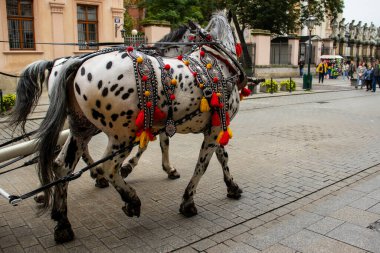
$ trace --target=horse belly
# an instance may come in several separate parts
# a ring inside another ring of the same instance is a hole
[[[134,121],[138,111],[138,98],[136,88],[136,84],[132,62],[128,57],[122,58],[120,53],[113,52],[90,59],[83,63],[79,69],[74,81],[75,96],[79,106],[83,113],[88,119],[93,124],[108,135],[120,140],[129,138],[135,130],[135,126]]]

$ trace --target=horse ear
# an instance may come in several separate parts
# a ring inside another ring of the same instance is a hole
[[[188,23],[191,30],[196,30],[198,28],[196,24],[191,20],[189,20]]]

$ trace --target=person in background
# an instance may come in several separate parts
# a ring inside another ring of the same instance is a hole
[[[364,79],[366,87],[366,91],[370,91],[372,88],[373,71],[373,70],[372,66],[368,65],[368,69],[367,67],[365,74],[364,72]]]
[[[379,60],[376,60],[374,66],[373,74],[372,85],[372,92],[376,92],[376,83],[379,84],[379,89],[380,87],[380,67]]]
[[[346,77],[348,81],[350,79],[349,74],[349,70],[350,66],[348,61],[342,65],[343,76],[343,80],[345,80]]]
[[[301,57],[298,63],[299,67],[300,75],[301,79],[303,76],[304,62],[304,61],[302,57]]]
[[[363,87],[364,79],[364,75],[366,71],[366,69],[364,65],[360,62],[358,67],[357,70],[357,85],[354,87],[357,89],[359,85],[362,90]]]
[[[350,79],[353,79],[353,75],[355,72],[355,66],[353,62],[351,61],[349,61],[349,75]]]
[[[322,82],[323,85],[323,83],[325,74],[327,73],[327,62],[326,64],[325,60],[321,60],[323,61],[319,63],[316,69],[316,70],[319,75],[319,81],[318,83]]]

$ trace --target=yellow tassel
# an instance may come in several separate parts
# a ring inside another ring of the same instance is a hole
[[[221,138],[222,138],[224,132],[222,129],[219,133],[216,141],[218,142],[216,143],[219,143]]]
[[[210,111],[210,107],[206,98],[204,96],[201,100],[200,109],[201,112],[206,112]]]
[[[228,133],[230,138],[234,137],[233,136],[232,129],[231,131],[230,127],[228,127],[227,130]]]
[[[238,95],[240,96],[240,100],[241,102],[244,98],[245,99],[243,95],[242,94]]]
[[[139,147],[141,148],[145,148],[147,145],[149,141],[149,139],[145,131],[143,131],[140,136],[140,140]]]

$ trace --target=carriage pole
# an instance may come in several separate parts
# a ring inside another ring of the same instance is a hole
[[[36,151],[36,148],[38,141],[35,139],[29,141],[18,144],[16,144],[12,146],[0,149],[0,162],[2,162],[6,161],[15,157],[32,154]],[[69,134],[70,130],[66,129],[68,130],[65,130],[60,133],[58,141],[58,145],[62,145],[66,140]]]

